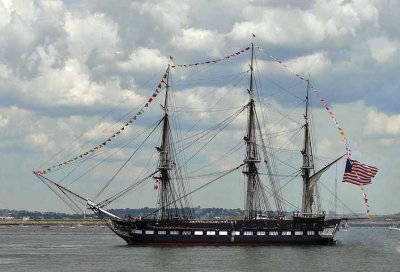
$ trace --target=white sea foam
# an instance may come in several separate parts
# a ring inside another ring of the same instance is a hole
[[[398,242],[398,247],[397,245],[396,250],[399,254],[400,252],[400,242]]]

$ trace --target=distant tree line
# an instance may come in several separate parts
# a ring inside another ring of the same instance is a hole
[[[34,220],[37,219],[82,219],[84,214],[72,214],[56,212],[44,212],[21,210],[14,210],[0,209],[0,217],[12,217],[18,219],[29,218]],[[241,217],[244,215],[244,211],[238,208],[236,209],[212,208],[203,208],[197,207],[192,209],[186,208],[185,214],[189,214],[189,210],[193,217],[193,218],[202,219],[230,218]],[[152,213],[156,210],[155,208],[143,207],[145,208],[133,209],[110,209],[109,211],[114,214],[121,217],[134,217],[145,216]],[[87,218],[97,218],[97,216],[89,212],[88,211]]]
[[[83,215],[81,214],[71,214],[55,212],[40,212],[36,211],[18,210],[14,210],[0,209],[0,217],[12,217],[16,219],[30,218],[31,219],[82,219]]]
[[[202,208],[198,207],[196,208],[185,208],[184,214],[191,214],[193,218],[202,219],[232,218],[237,217],[241,217],[244,215],[244,211],[238,208],[236,209],[212,208]],[[110,212],[121,217],[134,217],[145,216],[153,213],[157,210],[154,208],[145,207],[140,209],[111,209]]]

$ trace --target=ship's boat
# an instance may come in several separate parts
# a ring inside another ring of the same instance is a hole
[[[399,230],[400,232],[400,225],[391,225],[393,226],[389,226],[389,230]]]

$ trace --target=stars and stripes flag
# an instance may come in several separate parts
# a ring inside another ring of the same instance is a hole
[[[346,166],[342,182],[347,182],[352,183],[358,185],[363,185],[370,184],[372,180],[373,176],[374,178],[378,171],[378,168],[376,167],[363,164],[355,160],[347,159],[346,164]]]

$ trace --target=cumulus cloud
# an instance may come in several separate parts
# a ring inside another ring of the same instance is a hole
[[[39,133],[32,133],[26,136],[25,139],[26,144],[30,146],[31,147],[35,147],[41,150],[47,151],[51,151],[55,146],[57,144],[53,141],[51,141],[48,135],[42,132],[37,132]]]
[[[50,2],[22,1],[8,1],[0,3],[0,8],[2,11],[0,16],[2,25],[0,29],[0,35],[5,38],[0,40],[0,54],[2,62],[10,66],[14,73],[24,76],[28,73],[33,73],[28,69],[26,69],[25,64],[26,60],[30,58],[37,46],[49,45],[54,43],[63,36],[64,32],[63,25],[64,18],[63,12],[64,5],[60,2],[56,1]]]
[[[314,76],[318,76],[328,71],[332,64],[332,63],[328,56],[323,52],[317,52],[313,54],[300,57],[294,59],[290,59],[287,63],[292,70],[305,75],[309,73]]]
[[[4,114],[5,113],[0,113],[0,127],[4,127],[8,125],[9,121],[9,117]]]
[[[391,40],[386,37],[378,37],[372,39],[368,41],[368,43],[371,53],[371,55],[376,62],[381,63],[381,64],[391,60],[393,55],[398,51],[400,44],[400,42],[395,40]]]
[[[132,8],[139,11],[141,15],[146,17],[149,16],[155,21],[155,27],[158,29],[163,29],[169,32],[178,30],[182,27],[189,22],[188,13],[190,9],[189,3],[187,0],[183,1],[179,0],[170,0],[162,1],[152,0],[143,2],[139,1],[136,1],[131,4]]]
[[[278,75],[282,77],[289,77],[294,76],[295,73],[305,77],[309,75],[313,78],[325,77],[329,73],[331,72],[334,67],[332,62],[325,52],[315,52],[315,53],[285,60],[284,59],[284,64],[290,69],[288,69],[274,61],[270,58],[266,60],[258,60],[257,64],[259,69],[264,73],[275,75]],[[243,70],[247,68],[244,64]]]
[[[119,40],[118,29],[118,25],[103,14],[91,14],[85,15],[73,13],[66,13],[65,29],[67,33],[67,39],[68,49],[73,58],[80,60],[85,62],[92,50],[97,50],[97,53],[107,54],[116,52],[118,49]]]
[[[374,109],[368,109],[367,113],[367,117],[365,131],[366,135],[379,136],[400,136],[400,114],[392,114],[392,115],[381,112]]]
[[[312,44],[356,34],[356,33],[363,25],[376,26],[378,19],[378,9],[371,4],[360,1],[347,2],[340,0],[334,1],[317,1],[308,9],[281,7],[256,7],[250,6],[245,8],[242,13],[243,21],[235,23],[229,36],[233,39],[248,40],[252,32],[256,33],[261,40],[273,44],[296,44],[301,43]]]
[[[31,80],[27,81],[19,79],[15,80],[15,86],[20,93],[20,99],[26,103],[45,106],[47,107],[70,106],[88,106],[100,101],[103,97],[104,87],[90,80],[87,68],[74,59],[68,59],[65,63],[63,67],[59,69],[55,69],[51,66],[44,65],[39,68],[39,75]],[[8,90],[11,92],[15,90]]]
[[[156,71],[161,68],[165,67],[168,62],[168,58],[162,55],[160,51],[156,49],[147,48],[139,47],[131,53],[127,59],[118,63],[117,65],[120,70],[124,72],[138,72],[143,71],[147,72]]]
[[[191,28],[187,29],[182,29],[179,34],[175,35],[172,39],[171,43],[176,47],[180,49],[187,50],[207,52],[210,50],[210,46],[212,43],[212,55],[216,56],[220,54],[220,50],[224,45],[224,37],[220,33],[208,30],[200,29]]]

